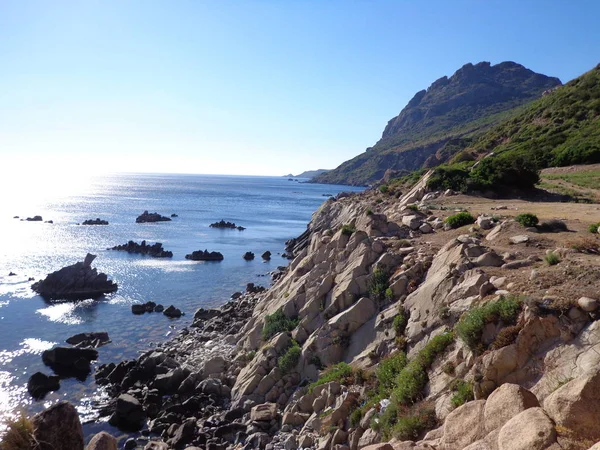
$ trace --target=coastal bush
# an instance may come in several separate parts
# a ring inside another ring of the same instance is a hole
[[[350,418],[350,423],[352,428],[356,428],[358,427],[363,416],[363,412],[361,408],[356,408],[350,415],[349,420]]]
[[[289,372],[295,368],[300,358],[301,354],[301,349],[298,343],[294,340],[292,340],[292,344],[281,357],[278,358],[278,366],[281,371],[285,374]]]
[[[521,331],[522,327],[523,326],[515,325],[502,328],[499,332],[491,346],[491,350],[496,350],[507,346],[513,344],[516,340],[520,331]]]
[[[379,268],[374,270],[369,280],[368,285],[368,289],[369,295],[372,300],[377,300],[382,301],[386,296],[386,292],[389,287],[389,275],[387,271]]]
[[[588,229],[589,232],[594,233],[600,233],[600,222],[592,224],[591,224]]]
[[[341,233],[344,235],[351,236],[356,230],[356,228],[352,225],[348,224],[344,224],[341,229]]]
[[[445,190],[449,189],[460,192],[466,192],[468,189],[468,183],[471,163],[460,163],[436,168],[433,174],[429,179],[427,183],[427,187],[433,190]]]
[[[402,370],[407,366],[407,358],[405,352],[398,352],[381,361],[378,366],[376,372],[376,377],[379,383],[380,392],[384,395],[388,395],[391,390],[395,387],[397,377]]]
[[[408,206],[407,204],[407,209],[408,209],[414,212],[418,212],[419,210],[418,206],[415,204],[409,204]]]
[[[434,428],[436,424],[436,417],[435,412],[431,409],[422,409],[416,414],[412,414],[404,416],[400,416],[391,431],[391,436],[401,441],[412,440],[417,440],[420,435],[426,430]]]
[[[453,229],[457,228],[474,223],[476,219],[468,212],[461,212],[450,216],[445,219],[445,222]]]
[[[407,405],[415,402],[422,393],[428,380],[427,371],[438,355],[442,354],[445,350],[453,341],[454,337],[451,332],[446,332],[432,338],[425,346],[400,372],[396,380],[396,385],[392,392],[392,397],[393,401],[399,404]]]
[[[33,423],[23,415],[6,422],[6,432],[0,442],[0,450],[32,450],[37,447],[35,441],[33,434]]]
[[[379,186],[379,191],[383,194],[385,194],[389,192],[389,186],[386,184]]]
[[[396,334],[396,335],[400,335],[404,333],[408,320],[408,318],[405,310],[401,307],[399,310],[398,314],[394,317],[393,324],[393,328]]]
[[[316,387],[320,385],[328,383],[332,381],[337,381],[344,385],[344,380],[351,377],[353,374],[353,370],[351,366],[345,362],[341,362],[328,368],[322,376],[318,380],[314,382],[309,385],[309,391],[311,391]]]
[[[513,325],[521,309],[522,301],[519,297],[511,296],[507,296],[493,302],[487,302],[481,306],[475,307],[464,314],[456,325],[455,329],[459,337],[474,351],[479,351],[483,350],[483,344],[481,340],[484,328],[487,323],[494,322],[500,320],[506,325]]]
[[[560,258],[558,254],[554,252],[551,251],[544,256],[544,261],[550,266],[556,265],[560,262]]]
[[[535,214],[528,213],[524,213],[516,216],[515,219],[518,223],[525,227],[534,227],[539,223],[539,219],[538,218]]]
[[[472,383],[462,380],[458,380],[453,387],[454,394],[452,395],[451,400],[452,405],[456,408],[462,405],[467,402],[474,400],[473,386]]]
[[[369,216],[370,216],[374,214],[372,210],[370,209],[369,208],[366,212],[366,215]]]
[[[282,332],[292,331],[298,324],[298,318],[290,319],[285,316],[282,310],[279,310],[274,313],[265,317],[265,321],[261,336],[262,336],[263,341],[266,341],[276,334]]]

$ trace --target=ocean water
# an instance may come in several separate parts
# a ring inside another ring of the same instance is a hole
[[[42,364],[41,352],[58,344],[63,346],[67,337],[80,332],[107,331],[113,342],[99,349],[99,359],[94,365],[136,357],[141,352],[162,342],[178,330],[189,324],[196,308],[217,306],[227,301],[233,292],[243,290],[248,281],[267,286],[270,282],[269,272],[289,262],[280,256],[286,240],[302,233],[315,210],[326,200],[325,194],[361,190],[353,187],[300,183],[279,177],[257,177],[190,175],[120,174],[60,184],[61,180],[48,180],[47,189],[20,192],[17,186],[0,205],[0,228],[3,238],[0,247],[0,422],[22,411],[33,413],[60,400],[69,400],[76,405],[86,424],[86,434],[97,431],[94,405],[103,394],[93,381],[93,373],[84,382],[73,379],[61,380],[61,389],[35,402],[25,390],[28,377],[39,370],[50,375],[52,370]],[[105,298],[78,302],[48,303],[32,291],[29,276],[38,280],[53,271],[82,260],[88,252],[98,255],[93,265],[119,284],[119,291]],[[145,239],[148,243],[161,242],[164,248],[173,252],[173,258],[156,258],[105,249],[132,240],[139,242]],[[187,314],[180,319],[172,320],[161,314],[132,315],[130,304],[149,300],[168,306],[173,304]],[[222,252],[225,259],[220,262],[196,262],[184,260],[185,254],[202,249]],[[136,224],[134,219],[145,210],[165,215],[178,214],[171,222]],[[209,228],[209,224],[222,219],[247,227],[244,231]],[[109,226],[81,226],[76,224],[97,217],[110,221]],[[22,218],[39,215],[55,223],[30,222],[14,219],[15,214]],[[247,251],[255,252],[256,260],[247,262],[241,257]],[[263,262],[260,256],[266,249],[272,252],[271,262]],[[51,189],[59,184],[65,189]]]

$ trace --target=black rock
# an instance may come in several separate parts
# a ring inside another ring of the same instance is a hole
[[[43,220],[42,216],[37,215],[33,217],[29,217],[24,220],[28,221],[43,221]]]
[[[143,314],[146,312],[146,308],[144,304],[133,304],[131,307],[132,313],[138,315]]]
[[[89,219],[82,222],[82,225],[107,225],[110,223],[109,222],[105,220],[101,220],[100,218],[95,218],[97,219]]]
[[[159,313],[164,311],[164,306],[160,304],[157,304],[154,308],[154,312],[158,312]]]
[[[141,429],[146,419],[146,415],[140,402],[132,396],[128,394],[122,394],[117,399],[115,411],[109,420],[110,424],[126,431],[137,431]]]
[[[266,260],[270,260],[271,258],[271,252],[269,251],[264,252],[261,256],[262,258],[262,259]]]
[[[9,276],[16,276],[16,273],[15,273],[11,271],[8,275]]]
[[[243,255],[243,259],[245,259],[247,261],[253,260],[255,257],[254,253],[252,252],[247,252]]]
[[[209,226],[213,228],[230,229],[237,229],[241,231],[246,229],[244,228],[246,227],[238,226],[232,222],[227,222],[223,220],[221,220],[221,221],[210,224]]]
[[[98,359],[98,352],[94,349],[82,348],[56,347],[50,350],[47,350],[42,353],[42,360],[44,364],[50,367],[59,375],[69,377],[73,376],[84,380],[91,371],[91,361]]]
[[[144,240],[139,244],[131,240],[124,244],[115,246],[109,249],[111,250],[126,251],[129,253],[143,254],[148,255],[154,257],[172,257],[173,255],[172,251],[167,251],[162,247],[162,243],[157,243],[150,245],[147,244],[145,240]]]
[[[171,216],[173,218],[178,217],[178,214],[174,213],[172,213]]]
[[[265,291],[266,289],[265,287],[258,285],[253,284],[255,283],[248,283],[246,286],[246,292],[251,294],[258,293]]]
[[[223,255],[219,252],[208,252],[208,250],[203,251],[199,250],[185,256],[185,258],[190,260],[197,261],[220,261],[224,259]]]
[[[65,341],[72,345],[82,347],[92,347],[96,348],[106,344],[110,342],[109,336],[107,332],[90,332],[86,333],[80,333],[70,337]]]
[[[155,212],[153,213],[149,213],[146,209],[141,215],[136,218],[136,223],[149,223],[165,221],[170,221],[172,220],[168,217],[162,216],[159,214]]]
[[[59,377],[57,376],[48,376],[40,372],[37,372],[31,376],[28,381],[27,386],[28,391],[33,398],[38,399],[42,399],[48,392],[57,390],[60,388]]]
[[[182,316],[182,311],[172,305],[168,306],[165,310],[164,308],[163,314],[171,318],[178,318]]]

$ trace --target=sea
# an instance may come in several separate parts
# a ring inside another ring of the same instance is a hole
[[[93,366],[137,357],[142,352],[161,344],[190,323],[197,308],[216,307],[228,301],[232,293],[244,290],[247,283],[270,286],[270,272],[290,262],[281,256],[286,240],[298,236],[305,230],[313,212],[331,195],[344,191],[361,191],[356,187],[304,183],[302,179],[274,177],[154,174],[113,174],[76,180],[47,179],[39,188],[28,190],[28,181],[4,194],[0,210],[0,434],[4,422],[20,413],[33,414],[61,400],[68,400],[78,408],[87,436],[100,430],[116,431],[97,417],[97,406],[106,396],[95,383],[93,373],[84,381],[63,379],[59,390],[38,401],[32,399],[26,389],[27,380],[34,372],[53,373],[42,361],[40,353],[57,345],[64,345],[67,338],[80,332],[107,331],[112,343],[99,348],[99,358]],[[118,292],[99,299],[74,302],[49,302],[32,292],[30,278],[37,280],[56,270],[83,260],[87,252],[98,256],[92,265],[118,283]],[[173,252],[173,258],[157,258],[106,249],[130,240],[162,243],[164,248]],[[170,319],[159,313],[136,315],[131,314],[131,304],[148,301],[175,306],[186,314],[179,319]],[[222,262],[196,262],[184,259],[186,254],[203,249],[220,252],[225,256]],[[146,210],[168,216],[178,214],[169,222],[137,224],[134,219]],[[209,228],[209,224],[223,219],[242,226],[246,230]],[[109,225],[83,226],[82,221],[97,218],[107,220]],[[246,261],[242,257],[247,250],[255,253],[255,260]],[[272,253],[271,261],[263,261],[260,255],[267,250]],[[41,214],[43,222],[21,220]]]

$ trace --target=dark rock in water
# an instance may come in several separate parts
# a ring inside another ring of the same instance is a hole
[[[252,252],[247,252],[243,255],[243,259],[245,259],[247,261],[253,260],[255,257],[254,253]]]
[[[233,300],[237,300],[239,298],[243,296],[243,293],[238,291],[239,292],[236,292],[231,295],[231,299]]]
[[[98,359],[98,352],[94,349],[84,348],[56,347],[50,350],[47,350],[42,353],[42,360],[44,364],[50,367],[59,375],[67,377],[76,377],[84,380],[91,371],[91,361]]]
[[[24,220],[28,221],[43,221],[43,220],[42,216],[37,215],[33,217],[29,217]]]
[[[145,254],[154,257],[173,257],[173,252],[164,250],[161,243],[156,243],[152,245],[147,244],[145,240],[144,240],[139,244],[131,240],[125,244],[112,247],[110,250],[126,251],[129,253]]]
[[[262,258],[262,259],[266,260],[270,260],[271,258],[271,252],[269,251],[264,252],[261,256]]]
[[[32,397],[36,399],[36,400],[41,399],[49,392],[58,390],[60,388],[59,377],[57,376],[48,376],[40,372],[37,372],[31,376],[28,381],[27,386],[28,391]]]
[[[210,227],[214,228],[229,229],[237,229],[241,231],[247,229],[244,227],[240,226],[236,226],[236,224],[231,222],[226,222],[222,219],[221,221],[210,224]]]
[[[174,213],[172,213],[171,216],[173,218],[178,217],[178,214]]]
[[[153,213],[149,213],[146,209],[141,215],[136,218],[136,223],[148,223],[166,221],[170,221],[172,220],[168,217],[162,216],[159,214],[155,212]]]
[[[35,415],[32,419],[34,441],[36,441],[35,450],[78,450],[84,448],[84,439],[82,427],[77,411],[73,405],[67,402],[60,402]]]
[[[182,316],[182,311],[172,305],[168,306],[165,310],[164,308],[163,314],[171,318],[178,318]]]
[[[185,258],[190,260],[197,261],[220,261],[224,259],[223,255],[219,252],[209,252],[205,249],[204,251],[199,250],[185,256]]]
[[[13,219],[19,219],[19,216],[14,216]]]
[[[165,308],[161,305],[157,305],[155,302],[149,301],[143,304],[133,304],[131,307],[133,314],[143,314],[147,312],[149,313],[156,312],[160,312]]]
[[[246,292],[250,294],[253,294],[262,292],[266,290],[266,288],[262,286],[258,285],[256,285],[253,283],[248,283],[246,286]]]
[[[322,196],[327,197],[333,197],[333,195],[331,194],[322,194]]]
[[[107,225],[110,223],[109,222],[105,220],[101,220],[100,218],[95,218],[97,219],[89,219],[82,222],[82,225]]]
[[[17,274],[11,271],[12,272],[9,272],[8,276],[16,276]]]
[[[153,311],[156,312],[158,312],[159,313],[164,311],[164,306],[160,304],[158,304],[154,307]]]
[[[96,269],[91,269],[91,263],[97,256],[88,253],[84,261],[63,268],[48,275],[45,279],[33,284],[32,289],[47,300],[73,300],[92,299],[100,297],[105,294],[117,291],[118,285],[111,280],[108,280],[108,276],[103,273],[98,273]]]
[[[128,394],[122,394],[117,399],[115,411],[109,420],[110,424],[126,431],[137,431],[141,429],[146,419],[146,415],[140,402],[132,396]]]
[[[132,313],[135,314],[143,314],[146,312],[146,308],[144,304],[133,304],[131,307]]]
[[[92,347],[97,348],[110,342],[109,336],[107,332],[90,332],[86,333],[80,333],[70,337],[65,341],[72,345],[80,347]]]
[[[53,224],[53,220],[47,220],[49,221],[45,221],[45,223],[52,224]]]
[[[127,439],[124,445],[124,449],[127,450],[131,450],[136,448],[137,447],[137,443],[135,439],[134,438],[130,438],[128,439]]]

